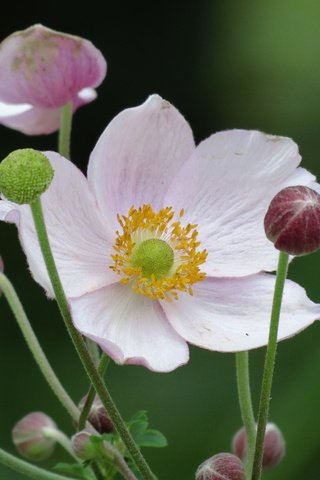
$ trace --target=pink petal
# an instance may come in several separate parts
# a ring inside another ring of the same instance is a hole
[[[100,51],[94,47],[90,41],[74,36],[52,30],[41,25],[37,24],[23,31],[17,32],[9,36],[2,42],[0,52],[0,98],[3,102],[16,104],[27,103],[40,108],[53,108],[60,107],[74,99],[81,90],[88,87],[95,88],[103,81],[106,73],[106,63]]]
[[[151,204],[155,210],[161,208],[164,194],[179,168],[186,160],[194,149],[194,143],[191,129],[183,117],[174,107],[157,95],[151,95],[142,106],[125,110],[118,115],[109,125],[101,136],[91,155],[88,170],[88,181],[97,198],[100,208],[105,211],[108,221],[116,221],[116,213],[126,214],[131,206],[139,207],[143,204]]]
[[[115,281],[115,275],[109,267],[113,238],[106,226],[101,223],[98,209],[88,186],[86,178],[72,163],[54,152],[45,152],[55,171],[54,179],[49,188],[42,197],[42,202],[46,224],[52,249],[60,276],[67,295],[80,295]],[[3,200],[0,203],[0,218],[9,221],[18,221],[17,213],[21,214],[18,224],[20,239],[28,260],[30,269],[36,281],[46,289],[49,295],[53,295],[51,286],[38,244],[30,209],[28,205],[19,206]]]
[[[187,294],[181,295],[180,300],[169,302],[161,301],[162,306],[172,327],[187,341],[204,348],[217,351],[226,352],[241,351],[256,348],[267,344],[271,309],[275,279],[275,275],[265,274],[259,274],[240,278],[209,278],[195,285],[193,298]],[[282,340],[296,334],[311,324],[320,317],[320,305],[316,305],[308,299],[303,288],[288,279],[285,285],[280,321],[278,339]]]
[[[213,135],[199,145],[187,164],[180,171],[172,183],[164,201],[166,205],[173,206],[176,211],[185,210],[184,221],[197,224],[202,248],[207,249],[209,255],[203,269],[209,276],[241,276],[275,269],[278,255],[272,244],[267,240],[263,225],[263,219],[269,204],[274,195],[285,186],[297,184],[313,186],[315,177],[303,169],[297,169],[301,159],[296,144],[288,138],[271,136],[255,131],[232,130]]]
[[[159,304],[142,295],[137,295],[127,286],[117,283],[80,297],[70,300],[71,310],[75,326],[81,333],[93,340],[118,363],[143,365],[154,371],[168,372],[174,369],[188,361],[188,349],[187,345],[168,323]]]
[[[0,102],[0,123],[8,127],[19,131],[25,134],[32,135],[49,134],[59,129],[61,108],[45,108],[33,107],[29,104],[7,104],[3,102]],[[73,112],[82,105],[88,103],[96,98],[96,94],[95,90],[87,88],[79,92],[73,103]]]

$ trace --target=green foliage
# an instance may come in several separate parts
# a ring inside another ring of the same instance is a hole
[[[149,423],[146,412],[142,410],[133,415],[131,419],[128,423],[129,430],[137,444],[141,447],[146,447],[161,448],[167,446],[167,441],[164,435],[159,431],[152,429],[147,428]]]

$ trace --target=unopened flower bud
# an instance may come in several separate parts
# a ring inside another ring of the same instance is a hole
[[[53,439],[46,435],[46,429],[56,430],[57,428],[55,422],[45,414],[41,412],[33,412],[22,418],[13,428],[12,435],[13,442],[21,455],[26,458],[35,462],[44,460],[52,454],[56,443]]]
[[[211,457],[202,463],[198,468],[196,472],[196,480],[245,480],[245,472],[244,467],[241,460],[236,456],[232,454],[228,453],[220,453]]]
[[[90,438],[93,435],[84,430],[77,433],[71,438],[71,442],[72,448],[76,456],[82,460],[92,460],[95,456],[95,449],[93,444],[91,443]]]
[[[53,178],[54,172],[52,167],[47,157],[41,152],[31,149],[20,149],[12,152],[0,163],[0,192],[9,200],[18,204],[29,204],[33,202],[43,193],[47,190]]]
[[[264,227],[267,238],[272,241],[277,249],[292,255],[303,255],[311,253],[320,248],[320,195],[315,191],[305,186],[291,186],[283,189],[274,197],[270,204],[264,220]]]
[[[263,470],[270,470],[279,464],[285,453],[285,442],[282,433],[276,425],[272,423],[267,423],[264,441],[262,465]],[[241,428],[235,435],[232,442],[232,447],[233,451],[240,459],[244,460],[247,453],[247,436],[244,428]]]
[[[99,397],[96,395],[90,411],[88,416],[88,420],[96,430],[100,433],[111,433],[113,430],[113,425],[111,420],[108,414]],[[79,409],[82,410],[86,401],[87,397],[86,395],[79,403]]]

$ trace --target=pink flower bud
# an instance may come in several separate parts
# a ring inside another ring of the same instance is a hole
[[[279,464],[285,453],[285,442],[282,433],[276,425],[272,423],[268,423],[266,427],[262,465],[263,470],[270,470]],[[245,459],[247,451],[247,436],[244,428],[241,428],[235,435],[232,442],[232,450],[241,460]]]
[[[76,456],[83,460],[89,460],[95,458],[95,452],[94,445],[91,443],[90,438],[93,435],[84,430],[77,433],[71,438],[71,442],[72,448]]]
[[[96,430],[100,433],[111,433],[113,430],[113,425],[106,410],[101,402],[100,398],[96,395],[89,414],[88,416],[88,420]],[[79,403],[79,408],[81,411],[84,406],[87,396],[84,396]]]
[[[240,459],[236,456],[232,454],[228,453],[220,453],[211,457],[202,463],[198,468],[196,472],[196,480],[245,480],[245,472],[244,467]]]
[[[22,418],[13,428],[12,435],[13,442],[21,455],[30,460],[35,462],[44,460],[50,456],[53,452],[56,442],[46,435],[46,430],[52,429],[56,430],[57,428],[53,420],[45,414],[41,412],[33,412]]]
[[[274,197],[270,204],[264,220],[264,227],[267,238],[272,241],[277,249],[288,253],[292,255],[303,255],[311,253],[320,248],[320,196],[316,191],[304,186],[294,186],[284,188]]]

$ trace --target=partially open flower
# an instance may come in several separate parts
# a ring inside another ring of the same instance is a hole
[[[196,480],[245,480],[245,472],[244,467],[241,460],[236,456],[232,454],[228,453],[220,453],[211,457],[202,463],[198,468],[196,472]]]
[[[92,101],[96,98],[95,88],[103,81],[106,73],[106,62],[100,51],[89,41],[76,36],[52,30],[40,24],[36,24],[23,31],[15,32],[4,40],[0,46],[0,123],[27,134],[34,135],[51,133],[59,128],[60,108],[71,101],[74,111],[80,106]]]
[[[267,238],[271,241],[278,250],[286,252],[292,255],[304,255],[312,253],[320,248],[320,195],[314,190],[306,186],[288,186],[281,191],[272,199],[264,220],[264,225]]]
[[[99,397],[96,395],[90,411],[88,416],[88,420],[96,430],[100,433],[109,433],[113,431],[113,425],[111,420],[108,414]],[[82,410],[86,402],[87,396],[84,396],[79,403],[79,409]]]
[[[21,455],[30,460],[35,462],[44,460],[50,456],[53,452],[56,442],[45,433],[49,430],[57,429],[55,422],[45,414],[41,412],[33,412],[22,418],[13,428],[12,435],[13,442]]]
[[[272,423],[267,423],[264,441],[262,465],[263,470],[270,470],[279,464],[285,453],[285,442],[282,433],[276,425]],[[245,459],[247,452],[247,436],[244,428],[241,428],[235,435],[232,442],[232,447],[233,451],[241,460]]]

